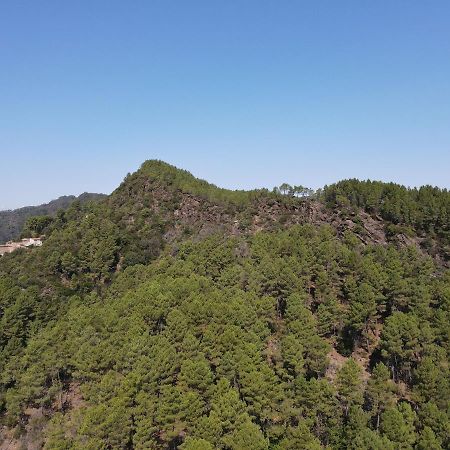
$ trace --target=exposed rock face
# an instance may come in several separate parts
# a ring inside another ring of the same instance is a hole
[[[215,233],[221,232],[231,235],[242,235],[285,228],[297,224],[330,225],[340,237],[349,229],[366,245],[376,244],[383,245],[394,243],[399,246],[414,246],[423,253],[422,240],[419,236],[392,235],[386,232],[387,222],[377,215],[372,215],[357,207],[337,207],[331,208],[322,201],[306,197],[301,198],[272,194],[266,190],[245,192],[241,191],[226,191],[162,163],[150,161],[144,164],[140,170],[126,178],[119,188],[108,198],[107,202],[111,210],[119,211],[116,218],[128,232],[142,234],[142,223],[155,230],[155,217],[160,221],[163,241],[169,243],[189,237],[197,241]],[[122,209],[124,214],[120,215]]]
[[[373,217],[362,211],[358,215],[348,216],[337,210],[329,210],[320,202],[310,199],[293,199],[289,202],[264,197],[256,200],[244,208],[215,204],[205,199],[180,191],[176,191],[177,204],[174,210],[168,211],[165,206],[171,198],[170,193],[161,186],[156,187],[149,184],[143,187],[151,196],[151,200],[145,201],[140,201],[140,208],[148,208],[155,214],[163,215],[165,220],[171,224],[165,232],[164,237],[167,242],[172,242],[182,237],[184,233],[195,234],[198,240],[216,232],[224,232],[233,235],[248,234],[288,227],[296,224],[331,225],[339,234],[343,234],[346,230],[351,230],[360,235],[362,241],[368,244],[387,244],[384,221]],[[132,215],[126,219],[129,224],[134,223],[135,219]]]

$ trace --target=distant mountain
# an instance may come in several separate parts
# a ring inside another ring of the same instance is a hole
[[[30,217],[35,216],[47,215],[54,216],[58,210],[67,209],[76,199],[82,203],[103,198],[105,194],[89,193],[85,192],[77,197],[73,195],[66,196],[62,196],[45,204],[43,204],[36,206],[28,206],[13,210],[0,211],[0,243],[2,243],[18,237],[26,220]]]

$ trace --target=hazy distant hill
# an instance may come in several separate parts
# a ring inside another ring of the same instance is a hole
[[[13,210],[0,211],[0,243],[2,243],[15,238],[19,235],[27,218],[39,215],[54,215],[58,210],[68,208],[75,200],[79,200],[81,203],[102,198],[106,195],[103,194],[91,193],[83,193],[77,197],[73,195],[66,196],[62,196],[45,204],[43,204],[36,206],[28,206]]]

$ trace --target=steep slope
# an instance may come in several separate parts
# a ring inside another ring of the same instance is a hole
[[[450,261],[450,194],[448,190],[430,186],[423,186],[419,188],[407,188],[398,184],[373,181],[362,181],[354,180],[345,180],[324,188],[322,197],[325,203],[341,209],[351,207],[362,209],[368,213],[387,222],[387,234],[393,236],[401,234],[405,236],[417,235],[428,252],[440,257],[445,261]]]
[[[145,221],[149,224],[157,216],[164,225],[163,238],[167,241],[175,240],[187,235],[201,237],[220,231],[230,234],[251,234],[259,231],[286,228],[294,224],[330,224],[342,235],[348,228],[358,232],[361,239],[367,243],[387,243],[386,221],[376,216],[372,216],[361,209],[347,209],[325,204],[320,194],[309,198],[298,198],[274,193],[264,189],[249,191],[231,191],[219,188],[202,180],[197,179],[187,172],[175,168],[159,161],[149,161],[144,163],[139,171],[127,177],[125,181],[111,196],[108,203],[110,208],[115,211],[115,222],[121,222],[123,227],[134,231]]]
[[[3,243],[18,237],[27,219],[33,216],[54,216],[59,210],[68,208],[73,202],[77,200],[82,203],[103,198],[104,194],[84,193],[77,197],[72,195],[70,196],[62,196],[48,203],[37,206],[29,206],[13,210],[0,211],[0,243]]]
[[[450,274],[440,258],[428,254],[421,235],[390,230],[392,223],[351,204],[325,203],[321,194],[303,200],[263,190],[246,192],[223,190],[160,161],[147,161],[108,198],[88,205],[75,204],[49,223],[43,248],[17,252],[0,259],[0,395],[4,438],[7,445],[54,449],[249,449],[445,448],[449,445],[448,390]]]

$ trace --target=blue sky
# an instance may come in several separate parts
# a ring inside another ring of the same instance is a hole
[[[390,180],[409,185],[431,184],[450,188],[450,1],[441,1],[319,1],[246,0],[208,1],[58,1],[1,1],[0,10],[0,209],[42,203],[63,194],[78,194],[84,191],[111,192],[129,171],[134,171],[145,159],[160,158],[219,185],[232,188],[272,187],[284,181],[315,187],[350,177]]]

